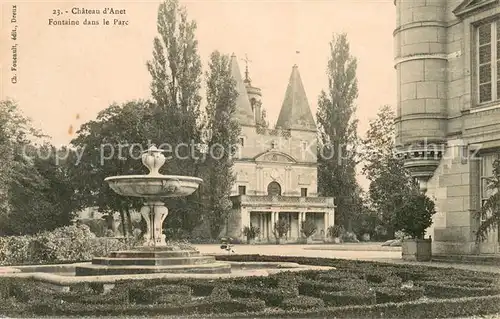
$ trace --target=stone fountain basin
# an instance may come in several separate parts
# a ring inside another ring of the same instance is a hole
[[[198,189],[199,184],[201,184],[203,180],[199,178],[193,177],[170,175],[125,175],[123,176],[115,176],[106,178],[105,180],[116,193],[123,196],[128,196],[148,198],[179,197],[188,196]]]
[[[257,276],[267,276],[281,272],[317,270],[321,271],[328,270],[334,270],[334,267],[315,266],[305,265],[289,262],[227,262],[232,268],[230,273],[159,273],[139,274],[117,275],[91,276],[75,276],[75,268],[81,266],[86,266],[91,263],[62,264],[56,265],[42,265],[20,266],[11,267],[13,272],[0,273],[0,277],[33,278],[31,279],[49,284],[55,289],[58,290],[68,291],[71,286],[85,283],[100,284],[104,285],[105,290],[113,288],[116,281],[122,280],[170,279],[175,280],[181,278],[190,278],[214,280],[225,278],[250,277]]]

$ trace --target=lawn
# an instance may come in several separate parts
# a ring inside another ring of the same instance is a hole
[[[336,267],[336,270],[320,271],[284,272],[266,277],[251,277],[213,280],[203,279],[191,279],[128,281],[119,281],[111,291],[103,293],[103,286],[84,284],[75,286],[68,292],[56,292],[48,286],[29,279],[0,278],[0,315],[12,317],[67,316],[144,316],[247,317],[277,318],[290,317],[422,318],[452,317],[500,313],[500,276],[490,274],[446,268],[433,268],[421,266],[394,265],[369,262],[318,258],[245,255],[217,256],[221,260],[244,261],[276,261]]]

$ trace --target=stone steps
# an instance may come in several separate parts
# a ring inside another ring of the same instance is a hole
[[[231,272],[231,268],[230,264],[216,261],[215,257],[202,255],[199,251],[189,250],[174,250],[170,247],[139,247],[131,250],[111,252],[108,257],[93,257],[92,264],[82,265],[75,267],[75,276],[82,276],[122,275],[131,274],[175,273],[195,273],[218,274],[226,274]]]
[[[132,266],[137,265],[152,266],[185,265],[193,265],[208,264],[216,262],[215,257],[211,256],[193,256],[189,257],[163,257],[151,258],[129,257],[96,257],[92,259],[92,264],[99,265],[107,265],[114,266],[112,265],[124,266],[128,265]]]
[[[165,266],[149,265],[106,265],[94,264],[76,267],[75,274],[77,276],[90,276],[113,275],[136,274],[167,273],[194,273],[223,274],[231,272],[231,265],[227,263],[217,262],[194,265],[169,265]]]
[[[109,258],[165,258],[188,257],[194,257],[201,256],[200,251],[194,251],[184,250],[180,251],[164,250],[160,250],[140,249],[142,250],[118,251],[114,251],[109,254]]]

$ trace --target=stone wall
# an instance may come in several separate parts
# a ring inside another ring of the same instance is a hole
[[[449,140],[448,146],[439,166],[428,184],[428,195],[435,200],[437,212],[433,219],[433,224],[427,233],[433,237],[433,254],[470,254],[478,252],[475,242],[475,232],[477,225],[477,218],[474,213],[477,208],[479,185],[479,161],[468,156],[468,151],[463,140]]]

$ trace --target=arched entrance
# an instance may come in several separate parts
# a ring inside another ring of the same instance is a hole
[[[267,192],[269,196],[281,196],[281,187],[279,183],[275,181],[274,181],[270,183],[269,183],[267,188]]]

